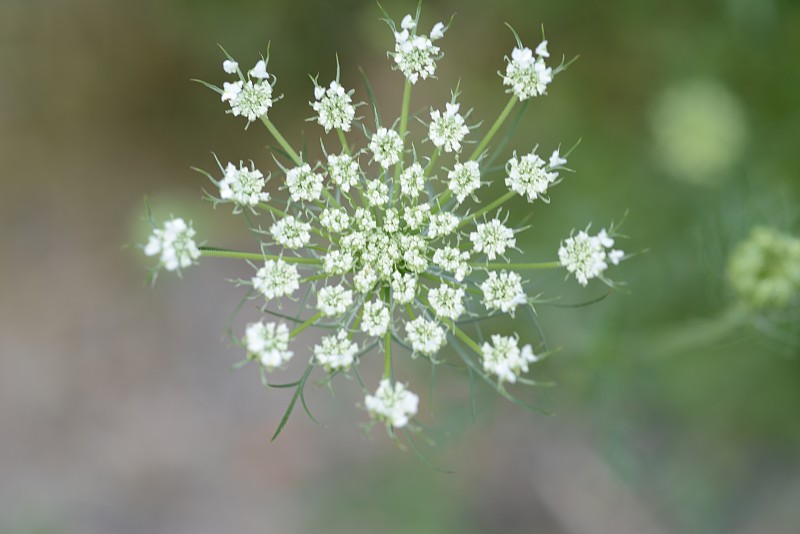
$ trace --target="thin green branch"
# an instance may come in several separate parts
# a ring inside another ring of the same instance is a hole
[[[217,248],[211,247],[199,247],[200,251],[203,256],[225,258],[252,260],[280,259],[288,263],[304,264],[309,265],[322,265],[322,260],[314,258],[307,258],[288,256],[281,256],[268,254],[243,252]]]

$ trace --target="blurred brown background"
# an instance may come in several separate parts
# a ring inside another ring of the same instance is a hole
[[[242,295],[225,280],[248,275],[248,266],[208,259],[181,279],[164,274],[153,291],[144,285],[147,263],[129,244],[146,240],[143,197],[148,195],[160,220],[171,213],[194,219],[198,234],[210,243],[235,247],[248,237],[241,221],[200,201],[204,179],[188,167],[213,168],[212,150],[224,161],[251,158],[269,168],[266,131],[227,116],[217,96],[189,81],[192,77],[222,83],[220,43],[247,65],[272,42],[271,68],[285,97],[269,114],[292,143],[318,134],[307,118],[312,91],[307,73],[333,77],[335,50],[342,62],[342,82],[365,100],[357,66],[369,74],[384,114],[398,112],[402,82],[384,55],[393,39],[373,1],[3,0],[0,4],[0,451],[0,533],[292,532],[781,533],[798,532],[800,491],[800,333],[796,316],[756,316],[731,324],[729,310],[736,301],[723,278],[729,248],[760,223],[798,234],[800,106],[800,6],[791,0],[624,1],[426,1],[422,28],[459,13],[443,42],[437,82],[418,84],[411,109],[440,104],[460,77],[463,108],[476,107],[474,119],[491,121],[506,101],[496,72],[514,43],[503,22],[510,21],[532,47],[544,23],[553,56],[582,56],[532,107],[514,142],[522,151],[538,142],[546,150],[584,140],[569,163],[578,171],[559,186],[525,247],[533,258],[549,258],[572,227],[606,223],[630,209],[625,250],[652,249],[616,272],[632,290],[585,309],[539,308],[543,328],[562,354],[537,370],[560,385],[533,397],[559,416],[532,416],[480,389],[478,424],[470,423],[465,379],[455,372],[443,378],[428,422],[439,430],[430,461],[455,472],[441,475],[392,445],[379,431],[368,441],[356,425],[365,420],[355,384],[340,380],[333,401],[325,390],[309,394],[309,403],[329,429],[320,428],[298,411],[275,444],[268,441],[290,397],[284,390],[264,391],[254,368],[228,372],[240,354],[223,339],[225,324]],[[603,293],[599,287],[581,293],[574,283],[563,286],[567,303]],[[386,1],[385,7],[396,20],[416,8],[413,2]]]

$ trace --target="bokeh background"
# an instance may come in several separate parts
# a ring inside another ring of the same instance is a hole
[[[792,0],[426,1],[422,27],[458,14],[444,41],[438,81],[417,84],[411,110],[440,105],[460,78],[463,108],[476,107],[474,118],[491,121],[506,101],[497,72],[514,41],[503,23],[509,20],[532,46],[545,25],[552,55],[581,58],[552,84],[550,94],[533,102],[512,143],[523,151],[538,142],[546,152],[582,140],[569,162],[576,171],[554,190],[551,206],[537,205],[525,248],[531,259],[549,259],[571,228],[605,224],[628,211],[626,251],[648,251],[614,271],[628,288],[590,307],[539,306],[539,321],[559,356],[536,368],[537,376],[558,382],[557,388],[520,394],[558,413],[555,417],[532,415],[478,387],[478,420],[472,424],[466,382],[460,373],[441,373],[433,399],[434,414],[422,413],[438,444],[422,448],[431,462],[453,473],[434,471],[375,431],[369,440],[357,426],[366,419],[355,382],[337,381],[336,395],[312,390],[307,399],[326,429],[297,412],[275,444],[268,441],[290,398],[285,390],[264,390],[254,369],[229,372],[241,355],[224,340],[225,324],[242,295],[225,280],[248,275],[248,267],[224,260],[205,260],[179,278],[162,275],[153,291],[144,284],[147,266],[139,251],[122,245],[146,240],[143,197],[147,194],[159,219],[174,213],[191,219],[208,243],[248,247],[243,222],[200,201],[205,179],[188,167],[213,168],[212,150],[223,160],[252,159],[265,168],[271,165],[266,131],[225,115],[217,97],[189,79],[222,83],[220,43],[247,65],[272,41],[271,69],[284,96],[270,114],[293,144],[318,133],[310,122],[311,73],[330,80],[338,51],[344,84],[365,100],[357,66],[368,74],[384,113],[397,113],[403,84],[385,56],[393,40],[373,1],[249,0],[1,0],[0,16],[0,533],[432,532],[587,533],[795,533],[800,527],[800,316],[794,308],[755,311],[744,307],[726,278],[727,257],[758,224],[797,235],[800,188],[800,4]],[[553,274],[536,281],[567,304],[602,296],[603,285],[581,289]],[[411,2],[386,0],[383,5],[397,21],[416,6]],[[417,363],[408,370],[424,385],[428,371]]]

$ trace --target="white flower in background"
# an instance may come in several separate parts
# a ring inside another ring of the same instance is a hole
[[[330,275],[338,275],[343,274],[351,270],[355,264],[355,260],[352,254],[349,252],[341,250],[332,250],[327,253],[323,261],[323,270]]]
[[[506,57],[508,63],[503,81],[504,85],[510,86],[510,92],[514,93],[519,100],[523,101],[533,97],[545,94],[547,86],[552,80],[553,76],[552,69],[546,66],[544,58],[549,56],[546,49],[546,41],[537,46],[536,55],[527,47],[521,48],[515,47],[512,52],[511,58]]]
[[[444,283],[439,286],[430,289],[428,295],[429,302],[434,311],[437,316],[453,320],[457,319],[464,313],[465,309],[463,302],[465,291],[460,288],[454,288]]]
[[[464,163],[456,163],[453,168],[448,174],[449,188],[456,196],[459,204],[481,186],[479,164],[475,161],[469,161]]]
[[[260,361],[264,368],[269,371],[281,366],[288,362],[293,357],[293,351],[288,350],[288,343],[291,335],[288,328],[284,323],[277,324],[273,322],[269,323],[258,322],[250,324],[246,327],[244,343],[249,356]]]
[[[349,192],[351,187],[357,186],[360,174],[360,169],[357,161],[347,154],[338,155],[332,154],[328,156],[328,171],[333,183],[346,193]]]
[[[505,182],[510,189],[521,196],[526,196],[529,202],[546,195],[548,187],[557,179],[558,173],[547,170],[545,161],[533,152],[518,158],[516,154],[507,162],[506,167],[507,176]]]
[[[358,352],[358,345],[349,339],[348,334],[345,330],[339,330],[336,335],[326,336],[321,339],[321,345],[315,345],[314,350],[315,358],[318,364],[322,366],[329,372],[349,369],[353,363]]]
[[[345,132],[350,131],[352,121],[355,115],[355,108],[352,104],[352,91],[346,92],[342,86],[336,81],[332,81],[328,89],[317,86],[315,89],[315,95],[316,101],[311,104],[314,111],[318,113],[317,122],[325,129],[326,133],[333,129],[339,129]]]
[[[484,342],[482,346],[483,366],[486,372],[497,376],[499,380],[514,383],[519,375],[528,372],[530,363],[536,362],[538,358],[534,353],[530,345],[525,345],[521,350],[518,346],[518,339],[510,336],[491,335],[492,343]]]
[[[396,383],[393,387],[389,379],[383,379],[374,395],[366,395],[365,400],[365,406],[372,418],[385,422],[395,428],[401,428],[407,425],[410,419],[417,414],[419,399],[417,395],[410,391],[402,383]]]
[[[200,257],[201,253],[194,240],[195,230],[181,218],[175,218],[165,222],[163,229],[154,229],[144,249],[144,253],[148,256],[160,255],[160,264],[169,271],[179,270],[190,266]]]
[[[365,197],[368,203],[372,206],[383,206],[389,201],[388,192],[388,187],[385,182],[378,180],[372,180],[367,183]]]
[[[330,317],[343,315],[350,307],[353,303],[353,291],[346,289],[343,285],[339,285],[322,287],[317,296],[317,306],[320,312],[325,316]]]
[[[476,254],[483,252],[490,260],[497,259],[495,257],[504,255],[507,249],[515,246],[516,242],[513,230],[507,227],[497,219],[493,219],[485,223],[481,223],[477,225],[476,231],[470,233],[470,239],[473,244],[473,252]]]
[[[395,164],[400,160],[403,150],[403,142],[398,133],[393,130],[382,127],[372,136],[369,147],[372,152],[375,161],[385,169]]]
[[[260,268],[251,282],[254,288],[268,300],[290,295],[299,288],[299,284],[300,276],[295,266],[287,263],[280,259],[276,260],[269,259],[265,261],[265,266]]]
[[[286,174],[286,184],[290,193],[291,199],[296,202],[300,200],[311,201],[319,200],[323,186],[323,178],[322,174],[313,172],[309,164],[304,164],[289,170]]]
[[[425,181],[424,170],[420,164],[415,162],[404,170],[401,175],[400,180],[401,192],[408,197],[416,199],[425,186]]]
[[[518,305],[527,303],[527,298],[522,286],[522,279],[520,275],[512,271],[490,271],[488,274],[488,279],[481,284],[481,290],[484,295],[483,303],[489,311],[500,310],[504,313],[508,313],[512,314]]]
[[[311,224],[297,220],[294,216],[290,215],[278,221],[270,227],[270,232],[272,236],[278,244],[286,248],[293,249],[298,249],[306,245],[310,239]]]
[[[374,300],[363,305],[363,315],[361,321],[361,329],[370,336],[377,337],[383,336],[387,332],[390,320],[389,310],[381,300]]]
[[[445,152],[460,152],[462,139],[470,132],[462,116],[459,112],[459,104],[455,103],[447,103],[445,113],[438,110],[431,110],[431,122],[429,126],[429,137],[433,144],[438,148],[444,148]]]
[[[430,204],[421,204],[413,206],[407,208],[403,218],[410,230],[418,230],[424,226],[430,216]]]
[[[624,256],[624,252],[612,249],[614,241],[607,233],[604,228],[596,236],[591,236],[585,231],[580,231],[576,234],[564,240],[559,250],[559,261],[569,272],[574,274],[577,280],[582,286],[587,286],[589,279],[601,277],[603,273],[608,267],[607,260],[616,265]]]
[[[446,333],[444,329],[435,322],[420,316],[405,325],[408,340],[412,347],[415,353],[419,353],[428,356],[434,356],[446,343]]]

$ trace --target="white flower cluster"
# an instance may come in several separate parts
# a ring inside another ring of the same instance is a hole
[[[315,102],[311,103],[313,110],[318,113],[317,122],[328,132],[334,129],[339,129],[345,132],[350,131],[352,121],[355,115],[355,108],[352,104],[352,95],[353,91],[346,92],[342,86],[336,81],[332,81],[328,89],[318,86],[315,87]]]
[[[200,257],[201,253],[194,240],[195,230],[181,218],[175,218],[165,222],[163,229],[155,228],[144,249],[144,253],[149,256],[160,255],[160,265],[170,271],[178,270],[188,267]]]
[[[417,22],[409,13],[401,20],[401,31],[394,32],[396,42],[393,57],[397,67],[412,84],[416,83],[420,77],[424,79],[435,76],[436,62],[440,57],[440,48],[432,43],[436,40],[442,38],[446,29],[445,25],[441,22],[436,23],[428,36],[417,33]]]
[[[407,425],[410,417],[412,417],[417,413],[419,400],[418,396],[409,390],[401,383],[392,384],[388,379],[382,379],[374,395],[366,395],[365,400],[365,406],[373,418],[384,421],[395,428],[401,428]]]
[[[608,267],[608,262],[617,265],[625,256],[623,251],[610,248],[614,246],[614,241],[604,228],[596,235],[592,236],[583,230],[564,240],[558,252],[560,262],[569,272],[574,274],[577,280],[581,285],[586,286],[591,278],[602,278],[603,273]]]
[[[221,100],[229,102],[230,108],[229,112],[236,116],[244,116],[250,123],[265,116],[273,104],[273,84],[270,80],[271,76],[267,71],[267,61],[263,59],[258,61],[254,67],[248,72],[246,78],[242,75],[237,62],[229,59],[223,63],[223,70],[229,74],[237,74],[240,79],[233,82],[225,82],[221,91]]]
[[[511,58],[506,57],[508,63],[503,81],[504,85],[510,86],[510,90],[521,101],[544,94],[548,84],[553,80],[553,70],[545,65],[545,58],[550,57],[547,48],[547,41],[543,41],[536,47],[535,54],[530,49],[521,45],[513,49]]]
[[[483,366],[486,371],[497,376],[500,381],[515,382],[520,374],[528,372],[529,368],[528,364],[538,360],[530,345],[524,345],[521,350],[518,346],[518,339],[514,337],[497,335],[491,335],[492,343],[485,342],[481,348],[483,355]]]
[[[283,200],[271,199],[264,176],[255,166],[228,164],[218,185],[220,201],[233,202],[261,243],[259,252],[241,252],[220,248],[197,248],[191,226],[176,218],[154,232],[144,249],[148,255],[161,254],[161,265],[171,270],[190,265],[200,254],[256,261],[260,266],[248,283],[263,312],[283,319],[279,322],[260,321],[247,325],[242,342],[250,360],[260,361],[263,372],[282,367],[293,357],[289,342],[318,328],[328,330],[313,346],[313,357],[297,387],[301,389],[315,365],[330,376],[351,371],[374,346],[383,351],[384,372],[376,393],[367,395],[364,403],[372,418],[395,428],[404,428],[417,413],[418,397],[394,378],[402,363],[398,347],[438,365],[438,354],[448,343],[472,352],[459,354],[473,371],[497,384],[518,382],[537,358],[530,343],[520,347],[519,336],[491,335],[491,343],[478,344],[469,334],[475,322],[531,306],[522,270],[565,267],[583,285],[604,273],[610,263],[617,264],[625,254],[612,248],[614,239],[605,230],[593,237],[583,230],[562,242],[558,262],[513,263],[511,256],[517,250],[517,234],[525,229],[517,216],[503,204],[518,194],[530,201],[546,198],[567,160],[556,150],[547,162],[533,151],[507,160],[504,184],[511,190],[493,198],[485,185],[501,179],[483,158],[490,141],[517,101],[544,93],[553,73],[543,62],[548,55],[545,41],[533,53],[521,45],[513,51],[503,82],[515,92],[506,109],[483,139],[468,139],[471,132],[459,110],[457,90],[443,109],[432,109],[426,136],[433,146],[427,154],[417,153],[426,144],[414,141],[407,127],[411,84],[434,75],[440,49],[431,43],[444,35],[445,25],[438,22],[427,37],[416,32],[418,19],[407,15],[395,31],[396,47],[391,56],[410,83],[405,84],[403,112],[391,127],[365,124],[355,117],[354,91],[346,91],[337,79],[324,89],[314,79],[314,119],[326,134],[337,129],[341,149],[333,152],[321,141],[324,157],[317,162],[295,151],[265,115],[272,104],[273,78],[267,73],[264,59],[244,76],[231,57],[223,63],[224,71],[241,79],[216,89],[231,106],[231,112],[252,121],[260,117],[282,150],[275,158],[282,173]],[[460,148],[471,141],[479,146],[471,157],[462,157]],[[291,299],[294,319],[282,309],[283,299]],[[365,134],[359,145],[342,133]],[[290,161],[285,168],[279,158]]]

